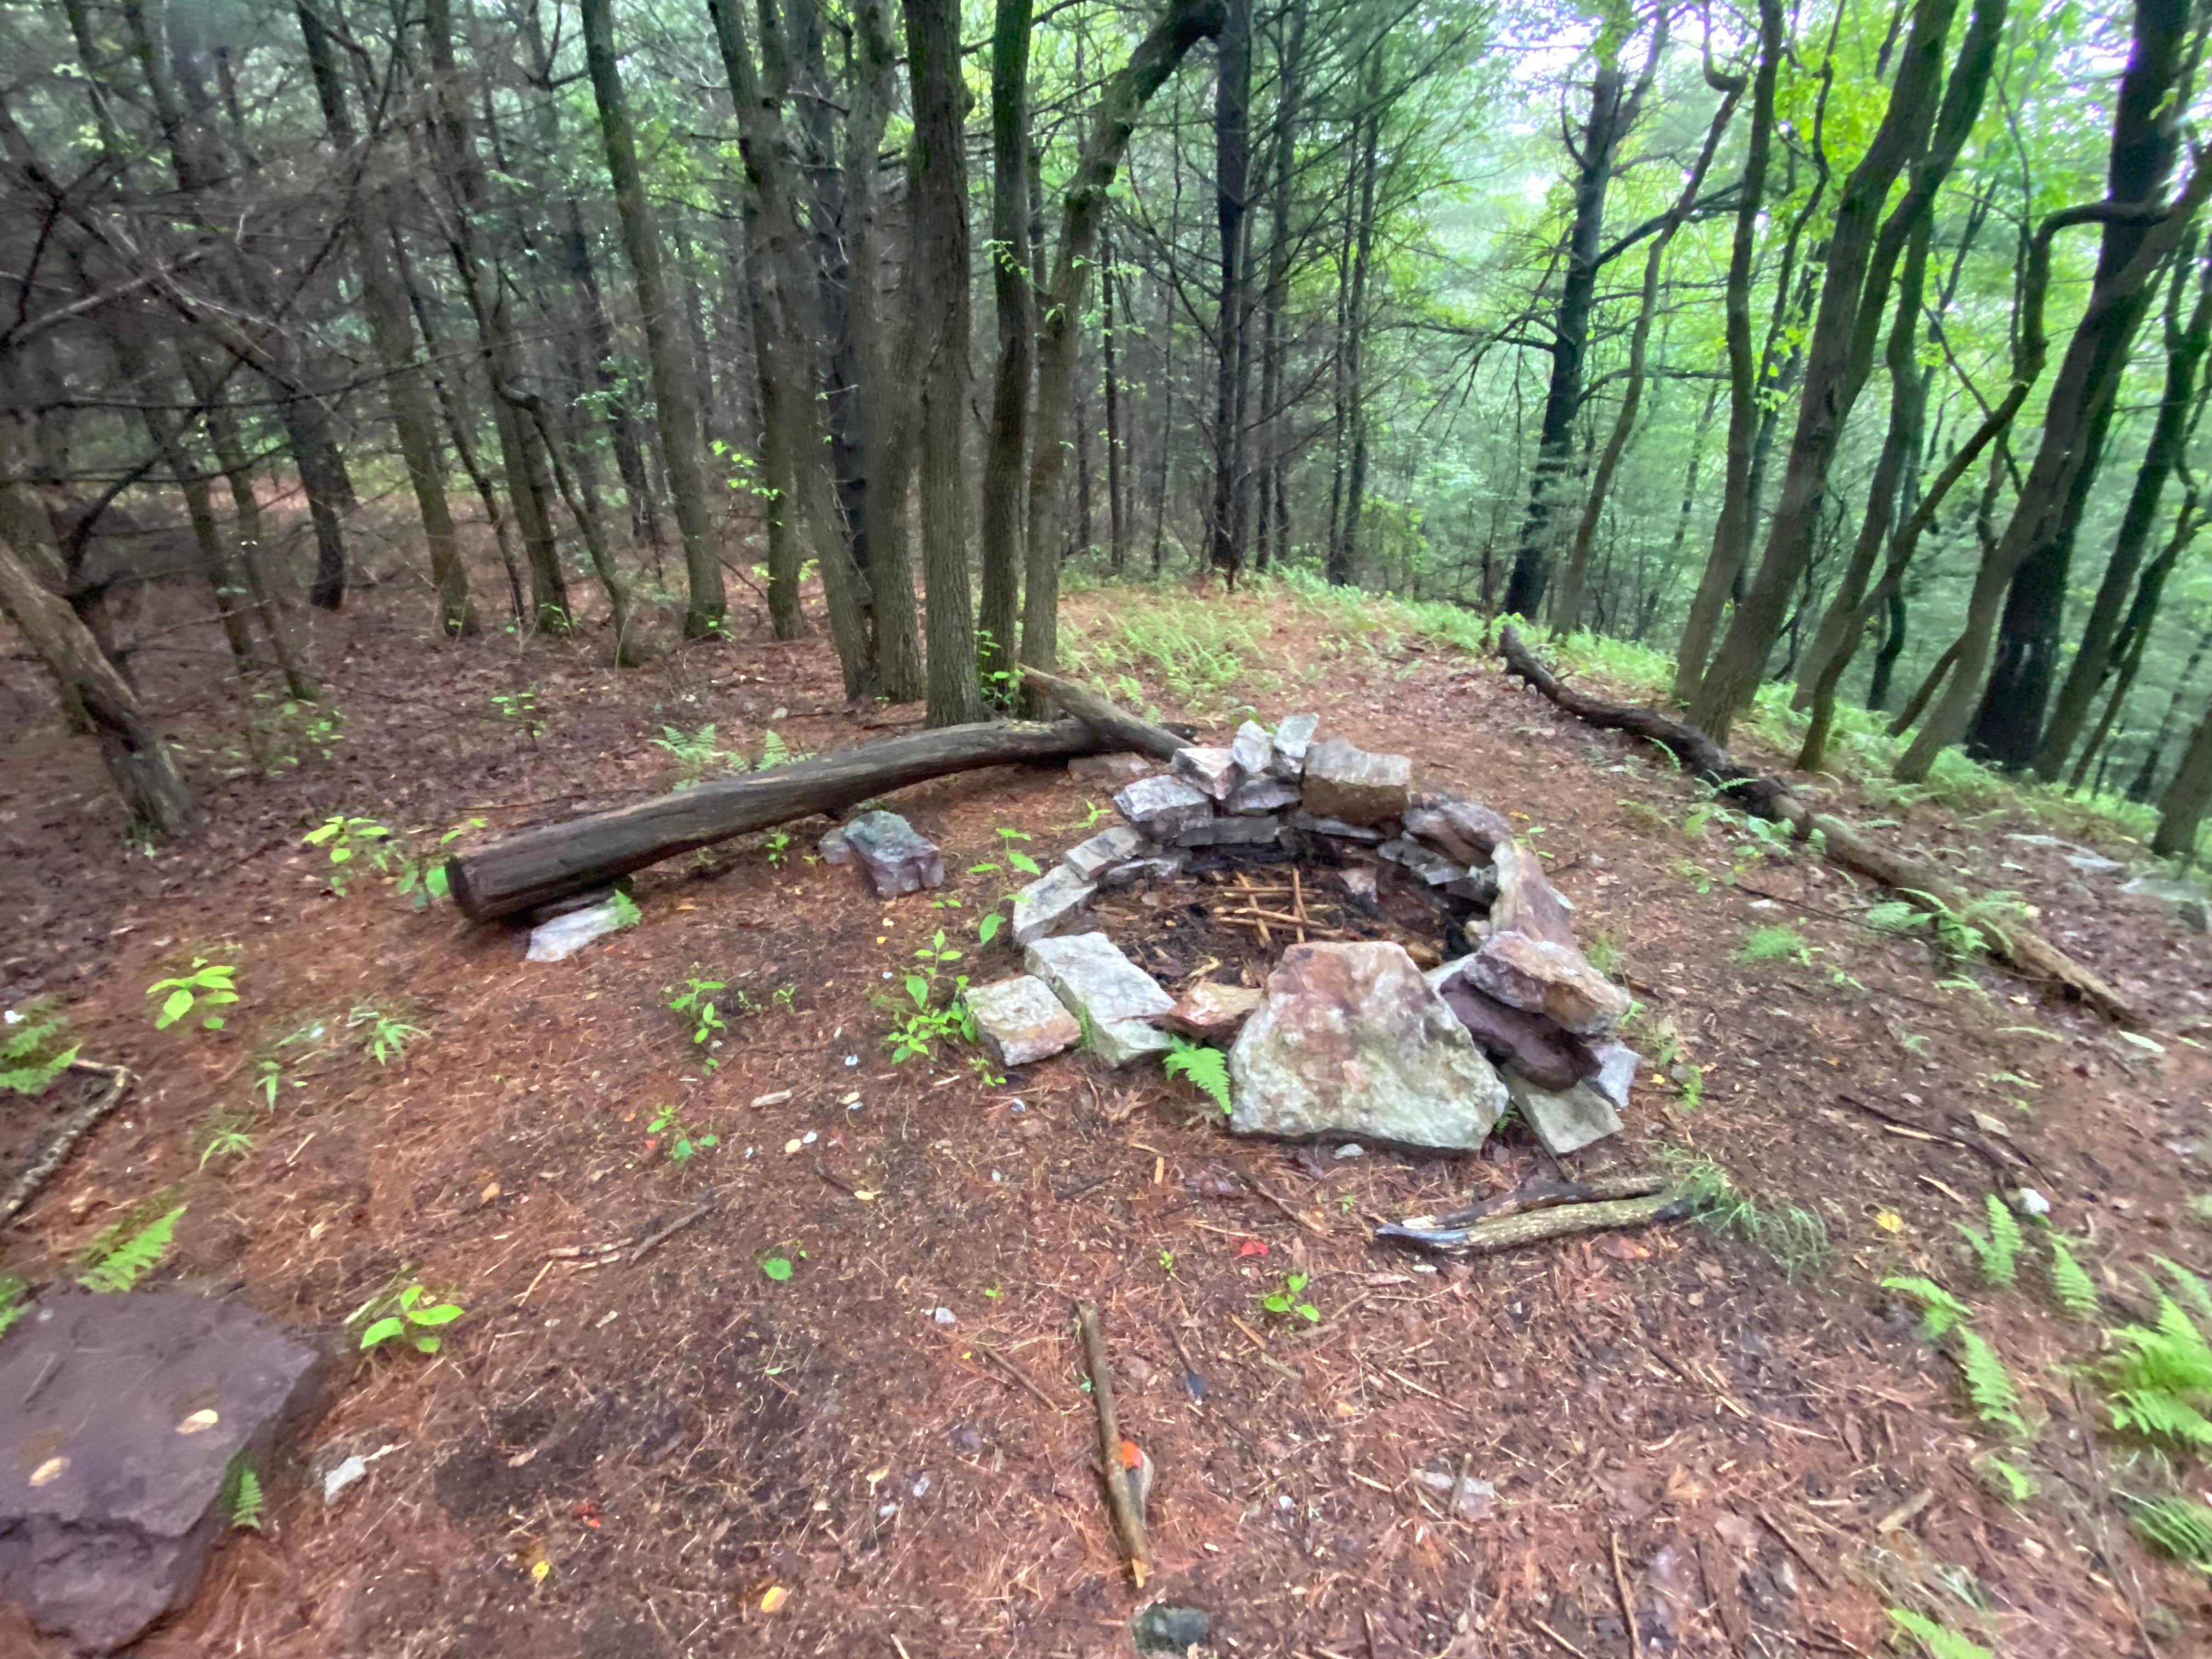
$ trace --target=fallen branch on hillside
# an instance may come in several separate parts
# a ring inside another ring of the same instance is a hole
[[[82,1105],[65,1120],[42,1152],[20,1174],[0,1199],[0,1226],[13,1221],[31,1202],[88,1134],[116,1107],[136,1079],[126,1067],[78,1060],[70,1061],[68,1069],[97,1073],[109,1078],[108,1086]]]
[[[1141,1589],[1146,1583],[1151,1551],[1142,1500],[1131,1486],[1129,1449],[1120,1434],[1109,1357],[1097,1310],[1089,1302],[1077,1301],[1075,1312],[1097,1417],[1102,1458],[1102,1478],[1123,1555],[1135,1585]]]
[[[462,913],[477,921],[505,917],[601,886],[647,866],[741,835],[819,813],[831,814],[908,786],[969,769],[1134,748],[1164,760],[1183,744],[1175,734],[1127,714],[1097,695],[1051,677],[1037,677],[1078,717],[1048,724],[990,720],[894,737],[749,775],[712,781],[630,805],[543,826],[457,854],[447,865],[450,890]]]
[[[1975,904],[1972,897],[1936,870],[1871,844],[1850,823],[1829,815],[1816,813],[1781,780],[1745,769],[1701,731],[1652,708],[1613,703],[1573,690],[1544,666],[1510,624],[1502,630],[1500,651],[1509,672],[1525,681],[1559,708],[1595,726],[1631,732],[1667,748],[1692,774],[1728,792],[1729,798],[1753,814],[1787,825],[1800,841],[1820,833],[1821,851],[1831,861],[1902,892],[1925,896],[1955,913],[1966,913]],[[2008,920],[2001,927],[1986,927],[1993,951],[2025,975],[2057,983],[2121,1024],[2139,1024],[2141,1017],[2114,988],[2022,921]]]

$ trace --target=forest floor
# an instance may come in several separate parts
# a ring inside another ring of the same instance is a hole
[[[2208,942],[2046,843],[2035,817],[1829,792],[1911,850],[2039,907],[2045,927],[2150,1012],[2155,1050],[1989,965],[1956,966],[1856,919],[1876,896],[1813,859],[1773,855],[1651,753],[1562,717],[1480,658],[1273,589],[1234,598],[1168,586],[1076,595],[1069,616],[1090,673],[1214,731],[1310,708],[1334,733],[1413,758],[1417,787],[1454,789],[1511,813],[1638,997],[1646,1055],[1626,1133],[1576,1160],[1584,1172],[1711,1160],[1758,1209],[1732,1232],[1687,1223],[1452,1263],[1371,1241],[1370,1223],[1514,1185],[1540,1158],[1515,1131],[1476,1158],[1234,1142],[1187,1085],[1075,1053],[992,1085],[958,1054],[891,1064],[885,1000],[940,927],[979,980],[1016,970],[1010,945],[975,945],[975,923],[1016,878],[973,872],[1017,830],[1042,861],[1079,838],[1102,793],[1049,767],[977,773],[902,792],[893,804],[947,852],[947,887],[884,903],[810,854],[819,822],[645,873],[640,923],[558,964],[526,964],[521,932],[410,904],[359,872],[341,897],[307,830],[341,811],[427,836],[482,817],[486,836],[668,787],[674,768],[650,738],[713,721],[726,749],[837,748],[898,729],[915,711],[848,712],[826,644],[743,637],[618,675],[580,644],[426,641],[420,597],[381,589],[315,623],[344,738],[271,779],[222,754],[238,715],[185,653],[143,659],[191,725],[212,829],[178,851],[126,854],[91,750],[46,721],[24,658],[1,665],[0,996],[61,995],[92,1058],[130,1065],[143,1082],[8,1236],[4,1267],[50,1280],[102,1229],[149,1201],[187,1204],[168,1278],[242,1294],[281,1321],[322,1330],[416,1277],[466,1306],[437,1357],[386,1351],[349,1359],[310,1453],[368,1457],[368,1476],[328,1507],[309,1480],[276,1482],[264,1530],[230,1537],[195,1605],[145,1642],[144,1654],[656,1659],[730,1654],[1081,1656],[1128,1652],[1131,1615],[1155,1596],[1209,1609],[1220,1653],[1350,1658],[1882,1652],[1903,1607],[2007,1655],[2191,1653],[2212,1626],[2212,1581],[2142,1551],[2110,1494],[2148,1474],[2113,1440],[2081,1370],[2100,1327],[2062,1320],[2033,1262],[2013,1290],[1982,1286],[1953,1224],[1981,1221],[1991,1167],[1969,1148],[1890,1127],[1861,1104],[1925,1121],[1990,1114],[2045,1173],[2054,1218],[2119,1306],[2155,1255],[2212,1267],[2188,1200],[2212,1183],[2212,1066],[2189,1036],[2212,1024]],[[1070,1298],[1102,1305],[1125,1429],[1156,1461],[1153,1583],[1127,1583],[1102,1501]],[[1990,1431],[1884,1277],[1929,1273],[1964,1296],[2019,1386],[2028,1437]],[[197,955],[234,959],[240,999],[222,1032],[151,1027],[144,988]],[[745,991],[708,1071],[671,997],[695,976]],[[665,1106],[719,1144],[679,1165],[648,1127]],[[1290,1329],[1259,1301],[1295,1272],[1322,1318]],[[1802,953],[1738,961],[1753,929],[1787,923]],[[362,1009],[421,1029],[380,1065]],[[2033,1475],[2035,1497],[1999,1497],[1989,1453]],[[1784,1218],[1794,1205],[1823,1218],[1826,1260]],[[0,1625],[0,1654],[41,1653],[27,1627]],[[1462,1474],[1495,1494],[1454,1514]],[[636,1243],[712,1205],[641,1258]]]

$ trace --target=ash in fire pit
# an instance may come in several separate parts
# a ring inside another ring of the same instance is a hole
[[[1182,750],[1166,770],[1133,779],[1114,798],[1126,823],[1091,837],[1017,897],[1012,922],[1031,972],[1086,1024],[1099,1052],[1117,1065],[1164,1045],[1157,1026],[1228,1034],[1222,1006],[1258,1002],[1231,1051],[1234,1131],[1287,1136],[1358,1135],[1423,1146],[1479,1147],[1510,1099],[1547,1149],[1563,1154],[1617,1131],[1638,1057],[1611,1038],[1629,999],[1586,961],[1574,939],[1571,908],[1495,810],[1455,796],[1416,794],[1407,757],[1369,753],[1338,738],[1316,742],[1316,717],[1297,714],[1272,732],[1248,720],[1228,745]],[[1245,998],[1205,998],[1200,1012],[1176,1004],[1159,982],[1247,988]],[[1072,951],[1058,936],[1097,934]]]

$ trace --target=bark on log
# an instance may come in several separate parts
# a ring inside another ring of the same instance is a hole
[[[1489,1254],[1585,1231],[1638,1227],[1660,1221],[1680,1218],[1692,1212],[1689,1202],[1673,1194],[1663,1192],[1652,1195],[1564,1205],[1499,1216],[1476,1223],[1451,1242],[1437,1247],[1453,1254]]]
[[[833,813],[908,786],[964,770],[1030,761],[1059,759],[1128,746],[1137,721],[1099,701],[1119,719],[1109,729],[1075,719],[1048,724],[995,721],[957,726],[885,739],[752,775],[711,782],[635,805],[543,826],[453,856],[447,866],[452,895],[463,914],[477,921],[508,916],[593,887],[667,858],[813,813]]]
[[[1127,713],[1103,696],[1078,683],[1024,664],[1019,670],[1024,679],[1043,698],[1058,704],[1064,712],[1094,729],[1103,738],[1113,739],[1106,747],[1146,753],[1163,760],[1171,760],[1179,749],[1187,745],[1186,738],[1166,728],[1151,724]]]
[[[1613,703],[1575,691],[1547,670],[1510,624],[1502,631],[1500,650],[1509,672],[1524,680],[1557,707],[1594,726],[1631,732],[1664,747],[1697,776],[1727,791],[1729,799],[1751,812],[1788,826],[1800,841],[1819,830],[1824,855],[1832,862],[1908,895],[1926,896],[1956,913],[1970,909],[1975,899],[1935,869],[1871,844],[1847,821],[1813,811],[1783,781],[1742,766],[1699,729],[1650,708]],[[2026,976],[2051,981],[2123,1025],[2141,1025],[2141,1014],[2096,972],[2072,958],[2025,922],[2010,919],[1983,927],[1997,954]]]

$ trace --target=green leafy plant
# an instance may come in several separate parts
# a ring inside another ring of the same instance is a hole
[[[891,1048],[894,1064],[916,1057],[933,1057],[937,1043],[954,1039],[974,1042],[975,1025],[963,998],[969,978],[963,975],[947,975],[951,965],[963,958],[963,951],[948,946],[944,929],[939,928],[931,943],[913,952],[918,967],[904,975],[903,988],[911,1007],[893,1006],[899,1018],[885,1041]]]
[[[0,1274],[0,1336],[4,1336],[29,1309],[31,1304],[27,1298],[27,1285],[21,1277],[12,1274]]]
[[[1954,1221],[1954,1224],[1972,1249],[1986,1282],[1993,1287],[2007,1287],[2015,1283],[2018,1255],[2024,1243],[2018,1221],[2002,1199],[1993,1192],[1984,1195],[1990,1229],[1986,1234],[1967,1223]]]
[[[2100,1299],[2091,1277],[2069,1249],[2067,1241],[2054,1231],[2050,1236],[2049,1282],[2053,1295],[2070,1318],[2088,1319],[2100,1310]]]
[[[1923,1340],[1932,1342],[1939,1341],[1949,1331],[1971,1321],[1973,1310],[1941,1285],[1923,1277],[1904,1275],[1886,1278],[1881,1281],[1883,1288],[1895,1291],[1919,1304],[1923,1311],[1919,1333]]]
[[[1309,1275],[1293,1273],[1285,1276],[1277,1289],[1261,1297],[1261,1307],[1264,1312],[1284,1319],[1295,1318],[1318,1325],[1322,1318],[1322,1313],[1312,1302],[1302,1298],[1309,1280]]]
[[[387,826],[369,818],[336,814],[302,837],[302,844],[325,848],[331,869],[325,882],[331,891],[343,897],[347,893],[351,865],[357,859],[364,859],[380,872],[388,870],[392,859],[392,832]]]
[[[761,1259],[760,1267],[764,1275],[772,1281],[779,1283],[787,1282],[793,1276],[795,1266],[790,1257],[779,1252],[771,1254]]]
[[[34,1097],[43,1093],[77,1057],[80,1046],[69,1041],[68,1020],[48,1002],[35,1000],[0,1012],[0,1089]]]
[[[608,910],[614,927],[617,931],[634,927],[639,925],[642,918],[641,909],[632,896],[626,892],[617,889],[607,901]]]
[[[716,723],[709,722],[690,732],[674,726],[662,725],[662,736],[649,741],[669,756],[677,763],[678,777],[674,787],[679,790],[696,786],[711,771],[743,771],[746,764],[743,757],[730,755],[719,745]]]
[[[1956,1332],[1959,1346],[1958,1358],[1967,1392],[1978,1416],[1986,1424],[2026,1437],[2029,1429],[2021,1413],[2021,1399],[2010,1375],[1995,1350],[1970,1327],[1960,1325]]]
[[[362,1331],[359,1346],[365,1351],[404,1341],[425,1355],[439,1352],[443,1342],[435,1331],[464,1317],[465,1306],[454,1301],[437,1301],[419,1280],[404,1285],[389,1303],[389,1310],[371,1321]]]
[[[398,866],[397,890],[417,910],[426,909],[434,902],[449,896],[449,881],[447,866],[447,850],[453,842],[470,831],[484,827],[484,818],[473,817],[442,833],[434,845],[425,849],[404,838],[392,856]]]
[[[1734,959],[1743,963],[1785,960],[1809,965],[1813,954],[1808,941],[1796,929],[1784,925],[1767,925],[1753,928],[1734,954]]]
[[[1994,1453],[1987,1453],[1975,1460],[1974,1466],[1984,1486],[2008,1502],[2016,1505],[2024,1504],[2037,1494],[2040,1485],[2032,1474]]]
[[[172,1245],[174,1229],[186,1206],[179,1205],[124,1236],[112,1236],[118,1230],[102,1235],[85,1255],[78,1281],[90,1291],[110,1293],[127,1293],[157,1267]]]
[[[2212,1574],[2212,1508],[2186,1497],[2170,1496],[2152,1499],[2124,1498],[2131,1527],[2149,1547],[2160,1553]]]
[[[1021,849],[1018,843],[1034,840],[1030,834],[1014,828],[1001,826],[994,830],[1001,842],[999,859],[980,862],[969,867],[969,874],[981,874],[1012,870],[1027,877],[1034,878],[1041,874],[1041,866],[1032,856]]]
[[[1899,1632],[1915,1639],[1925,1650],[1930,1659],[1996,1659],[1990,1650],[1954,1632],[1944,1626],[1917,1612],[1903,1607],[1890,1607],[1887,1613]]]
[[[227,1467],[219,1500],[234,1528],[263,1530],[265,1516],[265,1494],[250,1449],[242,1447]]]
[[[225,1018],[210,1011],[240,1001],[235,985],[236,965],[194,956],[189,969],[179,975],[157,981],[147,988],[149,1000],[159,1000],[153,1023],[157,1030],[165,1030],[199,1009],[203,1028],[212,1030],[223,1029]]]
[[[514,691],[491,693],[489,697],[501,722],[522,731],[532,743],[542,738],[547,729],[534,688],[524,688]]]
[[[1817,1213],[1798,1206],[1765,1206],[1741,1193],[1725,1170],[1710,1158],[1692,1156],[1676,1147],[1662,1150],[1662,1161],[1670,1166],[1677,1192],[1701,1224],[1714,1232],[1735,1237],[1764,1254],[1787,1279],[1796,1279],[1814,1273],[1827,1262],[1832,1249],[1825,1221]]]
[[[1233,1110],[1226,1055],[1219,1049],[1171,1033],[1171,1048],[1163,1056],[1165,1073],[1170,1077],[1182,1077],[1208,1097],[1225,1114]]]
[[[1926,937],[1941,955],[1960,961],[1979,959],[1990,954],[1992,940],[2008,951],[2009,943],[2004,927],[2026,916],[2026,908],[2014,893],[1991,894],[1955,909],[1936,896],[1916,890],[1899,890],[1901,896],[1871,906],[1860,918],[1866,926],[1877,932]]]
[[[355,1007],[347,1017],[346,1024],[349,1030],[368,1029],[362,1048],[380,1066],[400,1056],[411,1041],[424,1035],[422,1029],[366,1003]]]
[[[2161,1290],[2154,1325],[2128,1324],[2111,1333],[2117,1352],[2095,1371],[2115,1427],[2178,1450],[2205,1452],[2212,1446],[2212,1348],[2182,1304]]]
[[[648,1133],[657,1136],[665,1136],[668,1159],[679,1166],[688,1164],[699,1152],[711,1150],[719,1145],[719,1134],[709,1129],[702,1133],[684,1124],[673,1103],[659,1107],[648,1125]]]
[[[211,1160],[242,1157],[252,1151],[254,1142],[247,1126],[251,1120],[241,1114],[228,1110],[218,1110],[209,1118],[201,1133],[202,1151],[198,1167],[204,1170]]]
[[[763,847],[771,868],[780,868],[787,862],[792,841],[791,836],[787,832],[779,830],[769,834],[763,838]]]
[[[692,1029],[690,1041],[698,1048],[701,1064],[708,1070],[719,1069],[720,1061],[711,1053],[727,1025],[714,997],[728,988],[725,981],[705,980],[694,975],[687,978],[684,989],[677,992],[673,987],[663,988],[673,994],[665,1006],[684,1018]]]
[[[1584,949],[1585,959],[1601,974],[1612,976],[1621,965],[1623,954],[1618,943],[1611,933],[1599,933],[1590,939]]]

